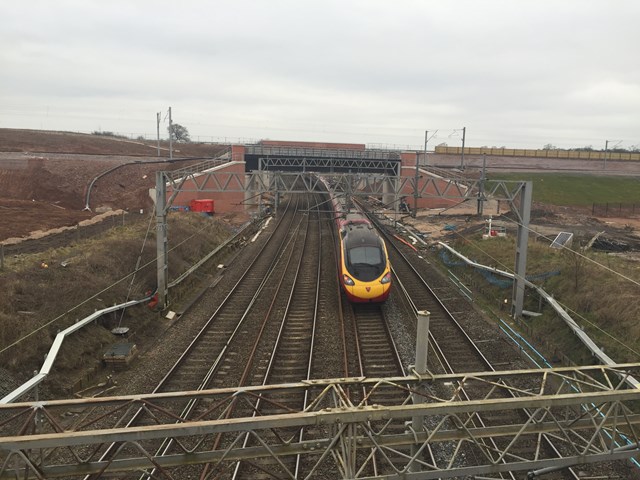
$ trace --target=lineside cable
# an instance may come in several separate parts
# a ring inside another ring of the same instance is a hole
[[[136,273],[139,269],[143,254],[151,227],[155,215],[156,207],[154,203],[154,206],[150,213],[148,225],[145,235],[136,264],[129,286],[125,300],[125,303],[128,302],[132,291],[136,275]],[[120,327],[126,310],[122,308],[118,324],[118,328]]]
[[[133,275],[156,262],[158,257],[156,256],[155,258],[108,286],[61,314],[22,337],[13,342],[0,350],[0,354],[1,354],[22,342],[28,338],[54,323],[60,319],[76,310],[83,305],[109,290]],[[172,251],[205,230],[206,226],[205,226],[173,247],[169,249],[167,253]]]
[[[640,357],[640,353],[632,347],[626,344],[584,317],[584,316],[560,302],[558,302],[561,306],[594,328],[598,330],[626,349]],[[478,246],[465,236],[458,232],[453,232],[474,248],[478,250],[502,267],[504,270],[514,274],[513,269],[503,263]],[[578,254],[588,259],[589,258],[567,247],[563,247],[570,251]],[[607,267],[604,267],[613,273],[618,273]],[[640,285],[640,284],[632,279],[629,279],[633,283]],[[592,262],[602,267],[603,265],[595,261]],[[626,275],[620,274],[623,278],[628,279]],[[544,238],[551,241],[547,236],[541,235]],[[511,220],[513,222],[519,225],[518,222]]]

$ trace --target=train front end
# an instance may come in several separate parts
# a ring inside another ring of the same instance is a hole
[[[378,303],[386,301],[390,293],[391,281],[391,272],[385,243],[369,225],[356,225],[347,229],[342,238],[341,269],[341,276],[340,281],[349,301],[356,303]]]

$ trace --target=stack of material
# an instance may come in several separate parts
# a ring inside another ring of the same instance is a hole
[[[136,345],[132,343],[119,343],[111,346],[103,355],[103,361],[106,366],[110,366],[115,369],[124,369],[134,357],[136,355],[137,349]]]

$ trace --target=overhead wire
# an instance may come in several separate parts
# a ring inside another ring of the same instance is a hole
[[[612,335],[594,323],[585,318],[583,315],[562,303],[558,302],[564,309],[578,317],[583,321],[607,336],[617,343],[636,355],[640,356],[640,352]],[[481,248],[465,236],[458,232],[453,232],[473,248],[477,249],[500,266],[506,271],[515,275],[514,269],[510,267]],[[593,261],[596,265],[601,266],[612,273],[617,274],[637,285],[640,285],[638,282],[618,272],[595,261]],[[553,242],[549,237],[534,231],[515,220],[507,218],[507,220],[521,226],[543,238]],[[587,259],[592,260],[588,257],[563,245],[562,247]]]
[[[566,250],[577,255],[594,264],[608,271],[613,274],[618,276],[640,287],[640,281],[631,278],[607,266],[600,263],[578,251],[572,249],[564,245],[560,245],[561,248]],[[530,232],[534,233],[539,236],[551,242],[555,240],[533,230],[529,227],[513,219],[506,217],[506,220],[524,228]]]
[[[630,351],[640,357],[640,351],[636,350],[632,347],[626,344],[593,322],[584,317],[583,315],[564,304],[560,302],[558,302],[563,308],[572,314],[578,317],[583,321],[609,338]]]
[[[8,345],[0,349],[0,354],[19,344],[67,315],[73,312],[85,304],[124,281],[138,272],[151,265],[157,261],[158,255],[156,257],[103,289],[61,314]],[[207,227],[205,226],[171,248],[166,252],[168,253],[179,247],[203,231]]]
[[[136,274],[138,270],[147,241],[148,237],[155,214],[156,208],[155,204],[149,216],[149,220],[147,228],[136,264],[129,286],[125,300],[125,303],[128,302],[132,291],[135,280]],[[118,328],[120,327],[125,313],[124,308],[121,312],[118,324]]]

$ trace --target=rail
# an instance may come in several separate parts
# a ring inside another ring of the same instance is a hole
[[[607,355],[593,341],[580,327],[567,312],[560,305],[554,298],[540,287],[525,279],[525,285],[536,290],[541,297],[551,306],[580,340],[602,364],[610,366],[617,363]],[[501,270],[474,262],[444,243],[439,241],[439,244],[471,266],[487,271],[511,278],[515,278],[514,274]],[[625,378],[626,383],[636,389],[640,389],[640,382],[633,377],[631,376]]]
[[[253,259],[215,311],[201,328],[199,332],[154,390],[154,392],[165,392],[175,390],[203,389],[208,388],[231,349],[231,343],[243,335],[241,330],[247,322],[248,313],[253,307],[270,273],[275,267],[284,243],[282,238],[289,229],[294,216],[285,212],[280,218],[275,230],[280,234],[271,235],[260,250],[260,254]],[[128,429],[144,421],[147,411],[139,409],[125,422]],[[190,401],[181,406],[181,417],[186,419],[193,415],[198,403]],[[121,444],[117,442],[107,446],[100,459],[106,461],[116,454]],[[173,439],[163,439],[160,446],[155,446],[156,452],[168,452],[174,444]],[[253,296],[245,297],[240,291],[253,292]],[[148,478],[150,474],[146,473],[140,478]],[[296,205],[290,210],[298,210]],[[268,252],[269,248],[276,251]]]

